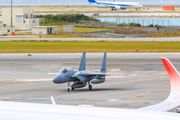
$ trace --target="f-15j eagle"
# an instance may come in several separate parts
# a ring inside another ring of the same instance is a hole
[[[81,105],[77,106],[65,105],[56,105],[56,103],[53,98],[54,97],[51,97],[52,103],[53,105],[46,104],[28,103],[14,102],[10,102],[0,101],[0,120],[61,120],[94,120],[147,120],[180,120],[180,114],[169,112],[170,111],[180,106],[180,76],[178,72],[168,59],[164,58],[161,58],[163,62],[169,76],[171,87],[171,91],[169,97],[164,101],[157,104],[142,108],[138,109],[131,109],[113,108],[101,107],[97,107],[90,105]],[[177,109],[177,112],[179,112],[179,109]]]
[[[104,56],[101,69],[100,71],[90,71],[86,70],[86,54],[84,51],[79,68],[79,70],[73,70],[69,68],[65,68],[61,69],[59,73],[47,73],[50,74],[56,74],[56,76],[53,80],[54,83],[58,84],[67,83],[68,85],[68,92],[70,92],[70,82],[73,82],[71,89],[74,90],[77,88],[82,88],[88,85],[89,85],[89,90],[92,90],[92,86],[91,83],[94,84],[99,84],[105,82],[105,76],[121,75],[125,75],[127,73],[106,73],[106,53],[105,51]]]

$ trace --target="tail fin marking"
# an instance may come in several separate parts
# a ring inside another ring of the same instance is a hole
[[[140,110],[144,110],[155,111],[168,112],[180,106],[180,76],[176,69],[169,60],[165,58],[161,58],[162,61],[167,71],[170,81],[171,86],[171,90],[170,94],[168,98],[162,102],[161,103],[149,106],[148,107],[140,108]]]
[[[165,58],[161,58],[162,62],[163,62],[168,74],[170,80],[171,86],[171,92],[173,92],[179,90],[180,93],[180,76],[177,70],[176,69],[169,60]]]
[[[92,4],[96,4],[98,2],[95,0],[88,0],[88,2]]]

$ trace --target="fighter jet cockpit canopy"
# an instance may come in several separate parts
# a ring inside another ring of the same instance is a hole
[[[60,71],[60,73],[66,73],[71,69],[67,68],[62,68]]]

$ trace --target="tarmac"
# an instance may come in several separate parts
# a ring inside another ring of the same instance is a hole
[[[74,69],[78,69],[81,58],[82,53],[77,53],[57,54],[32,54],[32,56],[27,56],[27,54],[0,54],[0,100],[3,101],[30,102],[28,103],[44,103],[51,104],[50,96],[53,96],[57,104],[68,105],[94,105],[98,107],[128,108],[134,109],[152,105],[164,100],[168,97],[170,90],[170,84],[169,79],[164,66],[160,58],[160,57],[164,57],[168,58],[177,69],[180,70],[180,53],[107,53],[107,71],[112,73],[113,72],[118,72],[127,73],[127,75],[116,76],[112,76],[106,77],[106,82],[101,84],[93,85],[93,90],[89,91],[87,87],[74,90],[76,91],[67,92],[67,84],[54,84],[52,81],[55,75],[46,75],[46,73],[58,72],[64,67],[68,67]],[[87,70],[100,70],[100,68],[103,56],[103,53],[87,53]]]
[[[34,40],[41,41],[45,40],[52,41],[180,41],[180,37],[170,37],[166,38],[168,37],[164,38],[12,38],[9,36],[5,37],[0,38],[0,41],[14,41],[12,40],[20,41],[24,40],[26,41],[30,41]]]

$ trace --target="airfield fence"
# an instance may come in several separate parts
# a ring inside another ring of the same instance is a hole
[[[119,19],[117,18],[115,23],[119,24],[122,23],[127,23],[125,24],[134,23],[138,23],[142,25],[143,26],[155,25],[164,26],[173,26],[169,20],[148,20],[140,19],[142,20],[136,19]]]
[[[170,26],[175,26],[168,20],[146,20],[130,19],[121,19],[117,18],[116,21],[106,21],[106,19],[103,21],[96,21],[82,20],[76,23],[75,22],[75,26],[77,24],[92,25],[90,26],[105,27],[112,28],[117,27],[117,24],[126,23],[126,24],[133,23],[138,23],[142,25],[140,26],[149,26],[151,25],[156,26],[154,25],[163,26],[167,26],[165,27]]]

